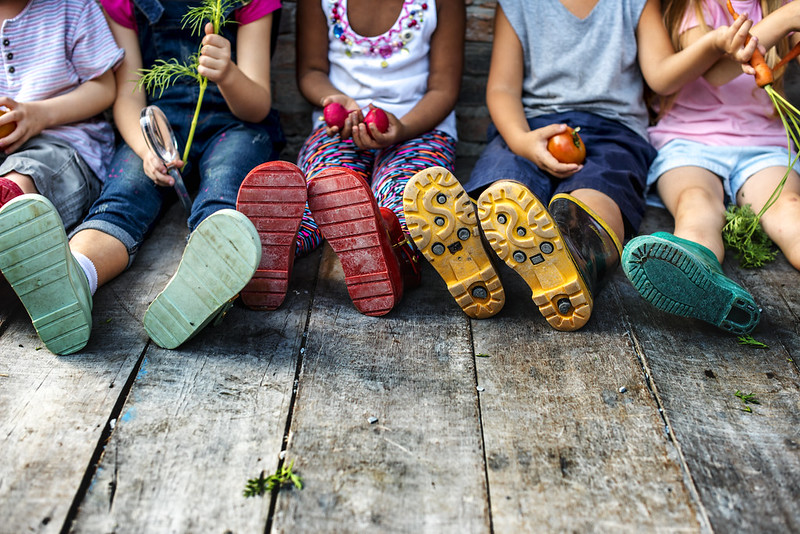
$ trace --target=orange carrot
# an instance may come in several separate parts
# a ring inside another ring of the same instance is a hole
[[[777,70],[788,63],[790,61],[800,55],[800,42],[798,42],[787,55],[778,62],[773,69],[773,71]]]
[[[753,53],[749,63],[755,70],[755,81],[759,88],[773,83],[774,79],[772,70],[767,64],[763,55],[757,48]],[[731,0],[727,0],[727,8],[734,20],[739,17],[732,5]],[[750,41],[750,36],[747,37],[746,43]]]

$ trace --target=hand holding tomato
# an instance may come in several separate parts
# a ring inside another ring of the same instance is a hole
[[[586,156],[586,148],[578,132],[580,128],[573,129],[568,126],[566,130],[549,138],[547,145],[548,150],[559,162],[564,163],[583,164]]]

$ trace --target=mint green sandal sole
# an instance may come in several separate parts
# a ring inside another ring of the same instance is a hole
[[[213,214],[200,223],[190,237],[177,270],[164,289],[149,306],[143,320],[145,330],[151,339],[161,347],[173,350],[195,335],[222,312],[227,311],[229,304],[251,279],[261,259],[261,242],[256,229],[246,216],[234,210],[224,209]]]
[[[89,340],[92,326],[92,299],[85,275],[71,254],[62,222],[53,204],[43,196],[29,194],[14,198],[0,209],[0,269],[18,296],[31,318],[34,328],[47,349],[56,354],[71,354],[83,348]]]
[[[699,245],[692,243],[685,248],[679,243],[687,241],[670,235],[667,239],[655,235],[634,237],[624,248],[622,258],[623,271],[643,298],[661,310],[675,315],[699,319],[735,334],[745,334],[751,332],[759,322],[760,310],[753,298],[747,291],[721,273],[709,268],[710,259],[697,255],[690,247],[699,249]]]

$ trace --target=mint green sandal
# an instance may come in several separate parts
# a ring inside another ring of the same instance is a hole
[[[143,319],[144,327],[150,338],[161,347],[173,350],[195,335],[213,320],[221,320],[222,316],[230,307],[230,303],[251,279],[261,259],[261,241],[256,229],[246,216],[234,210],[225,209],[216,212],[201,222],[190,236],[177,270],[164,289],[149,306]]]
[[[83,348],[89,340],[92,326],[92,298],[87,280],[83,270],[71,254],[62,221],[52,203],[41,195],[27,194],[13,198],[0,209],[0,269],[26,309],[41,340],[52,353],[65,355],[73,353]]]
[[[628,278],[643,298],[658,308],[672,314],[700,319],[735,334],[745,334],[751,332],[759,322],[760,310],[750,293],[724,275],[716,256],[707,248],[694,242],[663,232],[657,232],[651,235],[640,236],[633,239],[623,248],[622,267]]]

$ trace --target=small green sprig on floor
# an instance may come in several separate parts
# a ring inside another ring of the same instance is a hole
[[[197,53],[190,56],[188,63],[184,64],[179,63],[177,59],[173,58],[168,61],[157,59],[152,68],[139,70],[140,78],[137,83],[139,88],[144,88],[149,94],[161,96],[166,89],[175,83],[180,77],[188,77],[193,79],[201,86],[182,159],[186,163],[190,151],[204,95],[208,82],[207,78],[198,73],[199,52],[201,44]],[[223,27],[230,22],[224,16],[226,11],[241,4],[241,0],[203,0],[201,5],[189,9],[182,19],[182,28],[189,27],[192,35],[203,36],[205,24],[211,21],[214,33],[218,34]]]
[[[752,408],[747,405],[752,404],[760,404],[760,401],[756,398],[754,393],[745,394],[738,390],[737,389],[735,396],[741,399],[741,400],[745,406],[740,410],[750,413],[752,412]]]
[[[770,348],[766,344],[755,339],[751,335],[747,334],[738,336],[738,340],[739,344],[752,346],[765,349]]]
[[[263,470],[260,474],[258,478],[248,479],[245,489],[243,493],[244,497],[250,497],[261,496],[267,492],[271,492],[275,489],[279,489],[290,482],[298,489],[302,489],[303,485],[302,480],[299,475],[293,473],[293,469],[294,459],[292,461],[278,468],[276,473],[265,477]]]

